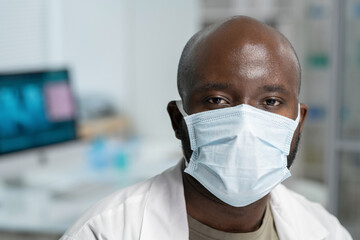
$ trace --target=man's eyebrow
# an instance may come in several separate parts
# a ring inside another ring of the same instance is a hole
[[[266,91],[269,92],[275,92],[288,93],[288,91],[284,86],[280,85],[265,85],[259,88],[261,88],[261,89]]]
[[[201,85],[197,87],[196,88],[200,90],[218,90],[227,89],[229,88],[229,84],[223,83],[208,83]]]

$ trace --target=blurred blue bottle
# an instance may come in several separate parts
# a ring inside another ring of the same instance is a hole
[[[99,137],[98,137],[91,143],[90,148],[88,152],[88,162],[90,166],[92,169],[97,170],[103,169],[108,166],[109,163],[107,153],[106,146],[106,142],[103,138]]]

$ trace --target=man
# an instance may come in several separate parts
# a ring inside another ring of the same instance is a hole
[[[290,176],[289,169],[294,159],[307,112],[307,106],[298,102],[301,75],[299,62],[291,45],[285,37],[276,30],[253,19],[241,16],[232,18],[204,29],[193,36],[185,47],[180,60],[178,72],[178,88],[182,101],[173,101],[168,104],[168,110],[176,137],[182,141],[184,158],[178,165],[145,182],[120,191],[105,199],[92,209],[65,234],[62,239],[189,239],[193,240],[204,239],[307,239],[351,239],[350,235],[340,224],[337,219],[317,204],[310,202],[301,196],[288,190],[279,183]]]

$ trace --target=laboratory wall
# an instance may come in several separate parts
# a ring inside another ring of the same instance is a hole
[[[200,28],[199,5],[198,1],[179,1],[173,2],[158,0],[149,2],[140,0],[134,1],[125,0],[119,1],[94,1],[87,1],[85,9],[83,1],[63,1],[62,8],[62,16],[63,60],[73,71],[77,91],[80,97],[103,95],[114,104],[119,112],[128,115],[134,123],[137,132],[141,137],[167,139],[173,139],[173,135],[166,109],[167,102],[174,99],[179,99],[176,86],[177,63],[183,47],[192,34]],[[165,126],[160,128],[154,126]]]

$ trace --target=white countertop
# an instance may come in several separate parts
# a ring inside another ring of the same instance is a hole
[[[24,168],[19,159],[19,166],[8,167],[10,172],[6,172],[2,166],[9,164],[0,162],[1,171],[7,173],[0,176],[0,231],[19,232],[50,233],[61,234],[87,209],[102,198],[114,191],[151,177],[174,165],[181,157],[180,143],[172,144],[167,141],[143,141],[136,147],[136,154],[125,167],[111,165],[95,168],[89,164],[88,154],[89,150],[89,143],[78,143],[68,144],[62,147],[56,147],[47,154],[47,164],[41,165],[35,163],[29,164],[29,159]],[[31,152],[24,158],[29,158],[29,154],[35,154]]]

